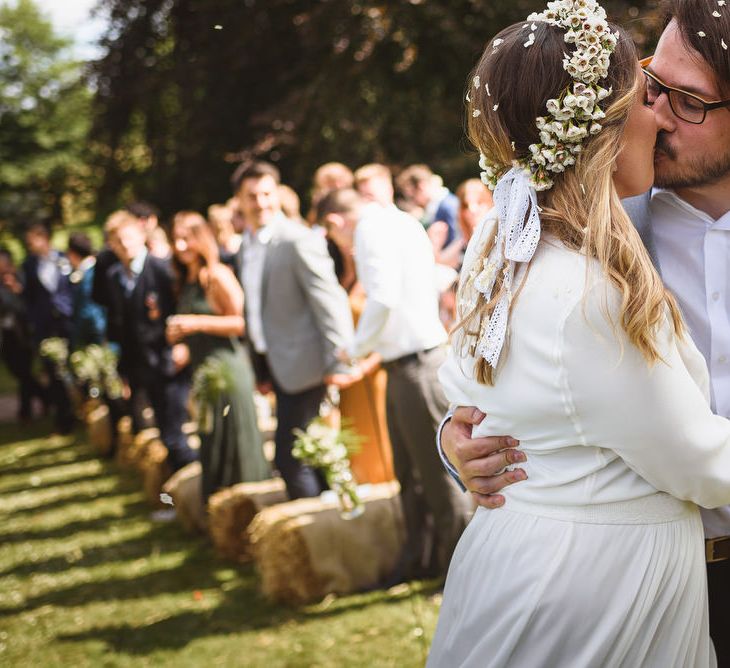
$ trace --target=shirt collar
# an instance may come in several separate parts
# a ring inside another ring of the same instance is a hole
[[[147,249],[143,247],[143,250],[131,261],[130,266],[130,272],[136,276],[139,276],[142,272],[148,253]]]
[[[698,209],[682,198],[673,190],[655,187],[651,191],[651,202],[664,202],[672,206],[680,211],[686,216],[688,221],[694,220],[702,223],[708,228],[719,230],[730,230],[730,212],[728,212],[716,220],[706,213]]]
[[[83,272],[85,272],[89,269],[95,266],[96,260],[95,256],[88,256],[81,261],[78,269]]]

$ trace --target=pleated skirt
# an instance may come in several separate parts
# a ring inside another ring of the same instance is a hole
[[[441,610],[427,665],[431,668],[480,667],[558,668],[569,667],[714,668],[716,661],[709,634],[706,574],[702,525],[697,507],[661,493],[648,498],[598,506],[570,507],[537,506],[509,499],[505,507],[495,510],[478,509],[455,550],[446,581]]]

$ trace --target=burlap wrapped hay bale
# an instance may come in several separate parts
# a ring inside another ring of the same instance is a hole
[[[142,455],[136,463],[143,477],[143,482],[145,494],[148,501],[153,506],[160,507],[163,505],[160,499],[163,485],[170,476],[171,472],[167,460],[168,450],[159,439],[154,439],[147,443],[146,447]]]
[[[140,430],[142,431],[131,437],[124,447],[119,446],[117,454],[117,460],[120,466],[124,468],[132,468],[139,469],[141,460],[144,458],[147,447],[152,440],[159,437],[158,429],[152,428]]]
[[[251,545],[264,594],[275,600],[297,604],[318,600],[330,593],[344,594],[372,587],[392,572],[403,545],[405,535],[397,481],[372,485],[364,502],[366,511],[359,517],[349,520],[342,519],[337,501],[327,503],[318,498],[297,500],[265,509],[258,514],[249,527]]]
[[[286,489],[283,480],[277,478],[258,482],[243,483],[221,490],[210,497],[208,504],[209,527],[210,535],[217,550],[222,556],[241,562],[251,560],[247,529],[255,516],[264,508],[287,501]]]
[[[111,421],[107,405],[101,404],[90,408],[85,417],[89,440],[92,445],[100,455],[106,456],[111,453],[113,445],[113,434]]]
[[[177,518],[186,530],[193,533],[203,533],[207,531],[208,520],[202,496],[202,470],[200,462],[195,461],[180,469],[163,484],[163,492],[171,497],[177,514]]]

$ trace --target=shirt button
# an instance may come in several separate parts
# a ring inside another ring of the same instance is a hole
[[[716,291],[717,292],[713,292],[711,296],[712,296],[713,301],[718,301],[720,297],[720,293]]]

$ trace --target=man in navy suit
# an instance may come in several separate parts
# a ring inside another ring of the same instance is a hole
[[[172,349],[165,337],[166,319],[174,313],[173,281],[168,263],[149,254],[145,245],[145,232],[138,219],[127,211],[120,211],[111,215],[105,226],[109,246],[119,260],[107,268],[105,277],[108,314],[107,337],[120,345],[119,373],[127,382],[133,395],[144,388],[155,412],[155,418],[163,442],[167,448],[170,467],[174,472],[197,458],[189,447],[181,428],[186,418],[186,405],[190,379],[185,367],[187,362],[181,355],[185,347]]]
[[[66,256],[51,247],[49,230],[42,224],[36,222],[27,229],[25,238],[28,255],[22,266],[23,284],[23,296],[26,306],[33,347],[37,350],[42,340],[53,337],[68,339],[70,334],[72,310],[72,295],[69,277],[72,268]],[[60,433],[69,433],[73,426],[73,412],[69,396],[65,386],[50,362],[43,361],[50,379],[48,398],[55,411],[55,429]]]

